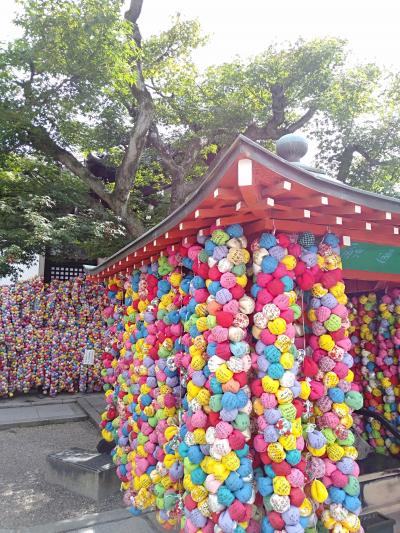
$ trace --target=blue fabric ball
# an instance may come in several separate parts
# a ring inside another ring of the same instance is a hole
[[[263,497],[268,496],[273,493],[273,487],[271,479],[268,477],[261,477],[257,479],[257,487],[259,492]]]
[[[280,363],[276,362],[277,363],[271,363],[268,368],[267,373],[272,379],[279,379],[283,376],[284,372],[284,368],[283,367]]]
[[[217,492],[217,496],[218,502],[222,505],[226,506],[226,507],[232,504],[235,499],[235,497],[233,493],[225,486],[221,486],[218,490]]]
[[[277,244],[277,240],[275,236],[271,233],[263,233],[260,238],[259,241],[260,246],[263,248],[269,249]]]
[[[341,503],[345,500],[346,494],[342,489],[333,486],[328,489],[329,496],[333,503]]]
[[[280,351],[276,346],[272,345],[268,345],[264,350],[264,354],[267,360],[271,363],[275,363],[279,362],[281,355],[282,355]]]
[[[192,445],[194,446],[190,446],[188,452],[187,456],[191,463],[196,464],[200,464],[200,463],[204,458],[204,456],[200,449],[201,448],[197,445]]]
[[[240,476],[235,472],[231,472],[225,482],[226,487],[231,491],[234,492],[242,488],[244,484],[244,483]]]
[[[331,400],[335,403],[343,403],[345,399],[345,395],[343,391],[339,388],[337,387],[333,387],[335,388],[328,389],[328,395]]]
[[[243,227],[239,224],[231,224],[233,225],[229,225],[225,230],[231,238],[238,238],[242,236],[243,236],[244,232]]]
[[[273,273],[276,269],[278,265],[278,260],[274,257],[270,256],[266,256],[262,258],[261,269],[263,273]]]
[[[250,483],[246,482],[241,489],[237,490],[234,494],[237,499],[243,503],[247,503],[250,499],[252,494],[252,486]]]
[[[296,449],[297,450],[290,450],[286,452],[286,461],[292,466],[294,466],[300,463],[301,457],[301,453],[300,451]]]

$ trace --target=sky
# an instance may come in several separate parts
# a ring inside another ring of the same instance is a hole
[[[342,37],[348,39],[353,61],[373,61],[400,71],[400,33],[398,28],[400,11],[400,2],[396,0],[282,0],[145,0],[140,22],[142,33],[145,37],[168,27],[171,16],[178,12],[187,18],[198,18],[205,32],[210,35],[210,43],[196,55],[197,63],[202,67],[212,64],[228,61],[237,55],[244,57],[260,52],[273,42],[296,41],[300,36],[307,39],[329,36]],[[15,0],[0,0],[1,17],[0,22],[0,41],[11,39],[17,34],[12,22]]]

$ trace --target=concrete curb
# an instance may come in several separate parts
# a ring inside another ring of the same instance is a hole
[[[88,416],[85,414],[70,417],[50,418],[43,419],[37,420],[25,419],[17,420],[16,422],[0,423],[0,431],[15,428],[28,427],[48,425],[57,424],[61,424],[69,422],[77,422],[87,420]]]
[[[0,398],[0,409],[5,409],[21,407],[32,407],[46,405],[53,405],[71,403],[76,403],[80,399],[84,399],[90,397],[104,397],[104,392],[97,392],[93,393],[76,393],[72,394],[62,393],[53,398],[46,396],[40,398],[34,395],[19,396],[14,398]]]
[[[0,533],[64,533],[80,531],[86,528],[93,528],[99,526],[110,524],[110,531],[112,531],[112,524],[116,522],[124,522],[128,520],[136,521],[143,520],[154,528],[157,526],[146,516],[155,514],[153,512],[145,513],[138,517],[134,517],[124,508],[114,510],[101,513],[96,513],[85,515],[77,519],[70,519],[34,526],[12,529],[0,529]],[[133,523],[132,531],[137,531]]]
[[[82,410],[86,413],[88,418],[97,429],[99,429],[99,425],[101,421],[101,417],[97,410],[94,408],[86,398],[78,398],[77,403]]]

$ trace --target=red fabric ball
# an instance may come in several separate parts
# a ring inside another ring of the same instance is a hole
[[[272,468],[274,472],[277,476],[288,476],[290,473],[292,468],[291,467],[286,461],[284,461],[280,463],[272,463]]]
[[[243,371],[242,372],[236,373],[234,376],[235,381],[237,381],[240,385],[241,388],[245,386],[247,383],[247,373]]]
[[[210,413],[208,413],[209,425],[213,426],[215,427],[220,420],[219,413],[217,412],[210,411]]]
[[[306,264],[302,261],[300,259],[297,263],[296,267],[294,268],[294,272],[296,276],[298,276],[303,274],[306,272],[307,268]]]
[[[300,289],[305,290],[303,291],[309,290],[311,289],[314,283],[314,276],[310,273],[306,271],[302,274],[297,276],[297,283]]]
[[[216,316],[217,324],[223,327],[227,328],[231,326],[234,320],[233,314],[225,311],[217,311]]]
[[[220,343],[217,344],[216,349],[216,355],[226,360],[229,360],[231,356],[230,347],[229,343],[227,341]]]
[[[208,278],[214,281],[218,281],[221,278],[222,274],[216,265],[215,267],[211,267],[208,272]]]
[[[194,293],[194,297],[196,302],[199,303],[204,303],[206,302],[209,295],[207,289],[203,288],[199,289],[196,289]]]
[[[277,267],[273,273],[274,278],[281,278],[284,276],[288,275],[289,272],[288,271],[286,267],[283,263],[279,263]]]
[[[234,299],[238,300],[243,297],[245,293],[245,289],[242,287],[238,285],[235,285],[230,291]]]
[[[285,288],[284,284],[278,279],[275,279],[268,283],[267,288],[270,293],[274,296],[276,296],[283,293]]]
[[[288,324],[293,322],[294,320],[294,313],[292,309],[290,308],[280,312],[280,317],[284,319]]]
[[[232,519],[233,520],[237,522],[241,522],[245,520],[246,516],[246,507],[243,503],[236,499],[235,499],[228,509],[229,514]]]
[[[304,412],[304,408],[303,401],[299,399],[295,399],[292,403],[296,409],[296,416],[297,418],[301,417],[302,413]]]
[[[305,498],[305,494],[304,493],[300,488],[296,487],[292,487],[291,489],[290,496],[289,495],[292,506],[299,507],[303,502]]]
[[[265,288],[269,282],[273,279],[273,276],[270,274],[261,272],[257,274],[256,279],[256,283],[261,287]]]
[[[240,450],[244,447],[245,443],[245,438],[241,432],[236,429],[229,435],[228,439],[230,446],[232,450]]]
[[[190,249],[186,246],[182,246],[182,244],[179,248],[179,255],[183,256],[181,257],[186,257],[188,254],[188,250]]]
[[[259,379],[255,379],[250,385],[251,390],[253,395],[260,398],[264,391],[262,385],[261,380]]]
[[[262,452],[259,454],[256,455],[259,456],[261,460],[264,465],[271,464],[272,462],[266,451],[264,452]]]
[[[277,240],[280,246],[284,248],[288,248],[291,243],[290,239],[288,235],[284,233],[280,233],[276,235]]]
[[[193,263],[193,269],[194,273],[198,275],[204,279],[206,279],[208,278],[208,274],[209,268],[207,264],[198,262],[199,263]]]
[[[318,399],[322,397],[323,396],[325,392],[325,388],[323,384],[324,383],[318,382],[314,380],[310,382],[311,390],[310,396],[309,399],[313,401]]]
[[[285,523],[282,517],[278,512],[273,511],[268,513],[268,518],[271,525],[274,529],[280,531],[284,529],[285,525]]]
[[[322,280],[321,280],[324,287],[328,289],[332,287],[337,284],[336,276],[334,275],[330,272],[327,272],[322,275]]]
[[[307,377],[311,377],[315,376],[318,372],[318,366],[316,362],[310,357],[305,357],[303,363],[302,367],[303,369],[303,374]]]
[[[257,295],[257,303],[259,303],[262,305],[272,302],[273,298],[272,294],[265,288],[264,288],[260,290]]]

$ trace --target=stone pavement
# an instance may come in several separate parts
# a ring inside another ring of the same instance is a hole
[[[105,404],[103,393],[95,393],[91,394],[61,395],[54,398],[40,398],[30,395],[4,400],[0,400],[0,430],[10,429],[9,428],[41,425],[80,421],[88,419],[97,427],[100,420],[100,416]]]
[[[125,509],[118,509],[116,510],[84,515],[78,519],[72,519],[49,523],[42,524],[35,526],[17,528],[17,529],[0,529],[0,533],[111,533],[148,533],[165,533],[161,526],[157,523],[154,512],[146,513],[140,516],[134,517]]]

